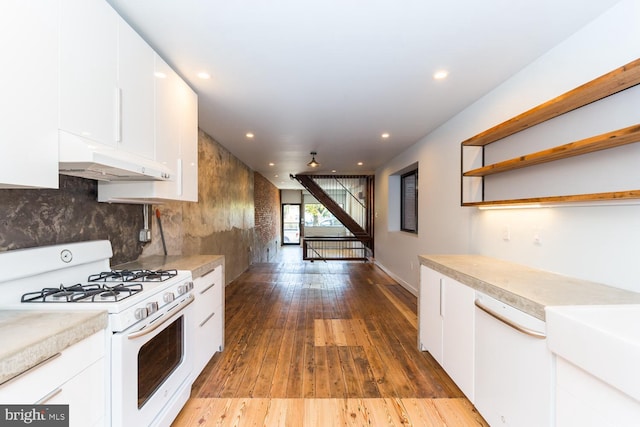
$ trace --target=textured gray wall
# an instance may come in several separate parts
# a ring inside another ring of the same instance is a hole
[[[135,260],[142,251],[142,245],[137,242],[138,232],[143,224],[142,208],[138,205],[97,203],[96,199],[97,189],[97,181],[60,175],[60,189],[4,189],[0,190],[0,251],[56,244],[101,239],[111,240],[114,254],[112,264]]]
[[[226,282],[231,281],[247,269],[251,262],[256,243],[254,217],[254,184],[253,171],[240,161],[203,131],[199,131],[199,190],[198,203],[188,202],[172,202],[153,206],[154,212],[156,208],[160,210],[168,255],[214,254],[225,255]],[[144,248],[143,256],[164,254],[155,215],[152,215],[152,241]]]

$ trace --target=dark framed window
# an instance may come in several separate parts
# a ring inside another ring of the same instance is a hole
[[[400,229],[407,232],[418,233],[418,171],[417,169],[401,175],[401,220]]]

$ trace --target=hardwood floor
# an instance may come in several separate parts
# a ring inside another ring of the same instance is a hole
[[[379,425],[451,426],[487,425],[447,375],[428,353],[417,351],[417,299],[373,264],[333,262],[328,263],[292,261],[285,258],[282,262],[254,265],[226,288],[226,346],[224,351],[215,355],[194,384],[191,398],[172,426],[290,426]]]

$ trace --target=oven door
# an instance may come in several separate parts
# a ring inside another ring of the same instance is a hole
[[[170,425],[190,395],[192,363],[191,340],[191,317],[193,294],[176,302],[170,310],[142,326],[136,325],[133,329],[113,334],[111,369],[111,408],[112,426],[131,426]]]

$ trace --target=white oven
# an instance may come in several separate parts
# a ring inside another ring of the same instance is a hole
[[[193,294],[177,302],[175,300],[166,312],[141,325],[113,334],[112,341],[112,426],[168,426],[189,397],[191,385],[190,376],[192,369],[192,356],[190,350],[192,337],[190,325],[192,313]]]
[[[108,314],[108,331],[105,346],[107,412],[104,417],[110,427],[126,427],[139,426],[168,427],[188,400],[193,379],[193,320],[192,315],[194,295],[191,271],[110,270],[109,260],[112,255],[110,241],[92,241],[87,242],[48,246],[0,253],[0,270],[7,273],[5,278],[0,280],[0,308],[19,310],[105,310]]]

